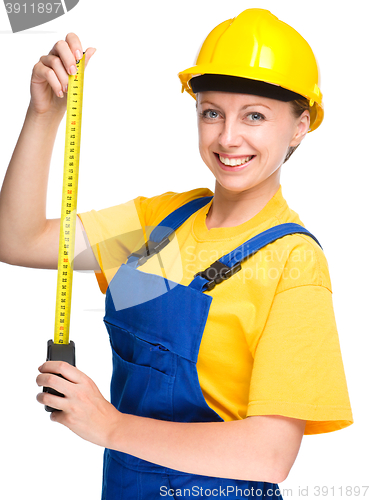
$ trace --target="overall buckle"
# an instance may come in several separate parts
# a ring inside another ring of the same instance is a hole
[[[152,255],[157,254],[166,246],[171,242],[168,236],[158,243],[150,240],[141,247],[137,252],[134,252],[130,255],[138,258],[138,266],[143,265]]]
[[[241,263],[237,263],[231,268],[227,266],[218,260],[209,266],[206,270],[197,273],[193,277],[200,276],[208,280],[205,290],[208,291],[212,290],[215,286],[223,281],[228,279],[232,276],[237,272],[241,270]]]

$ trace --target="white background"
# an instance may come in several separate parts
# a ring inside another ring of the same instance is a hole
[[[177,73],[192,65],[203,39],[217,24],[251,7],[266,8],[292,26],[308,40],[320,63],[326,115],[322,127],[308,136],[283,169],[282,182],[284,197],[322,244],[329,263],[337,323],[355,423],[352,427],[330,434],[304,437],[300,453],[288,478],[280,487],[293,490],[285,498],[301,498],[300,489],[307,488],[309,499],[351,497],[345,486],[369,486],[369,292],[368,182],[369,102],[368,70],[369,54],[368,5],[363,1],[337,2],[283,0],[247,1],[202,0],[195,3],[174,0],[107,2],[92,0],[82,0],[69,14],[47,24],[13,35],[4,8],[0,6],[0,176],[2,180],[22,125],[29,100],[29,82],[33,64],[71,30],[79,35],[85,49],[90,46],[98,48],[86,71],[85,82],[78,212],[114,205],[141,195],[150,196],[170,190],[181,191],[203,186],[213,188],[213,179],[198,155],[194,100],[187,94],[181,94]],[[35,399],[38,389],[35,383],[37,368],[45,359],[47,340],[53,336],[56,278],[56,271],[21,268],[0,263],[1,401],[1,497],[12,499],[40,498],[98,500],[100,496],[102,449],[82,440],[64,427],[51,422],[48,415]],[[70,337],[76,342],[78,368],[90,375],[108,399],[111,362],[107,336],[102,322],[104,299],[91,273],[75,273]],[[47,213],[49,218],[59,218],[64,147],[64,121],[55,145],[49,182]],[[319,495],[314,486],[335,487],[335,494]]]

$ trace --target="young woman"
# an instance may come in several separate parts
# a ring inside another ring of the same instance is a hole
[[[64,394],[63,398],[40,392],[38,402],[61,410],[50,416],[83,438],[106,448],[102,499],[152,499],[164,497],[226,496],[230,498],[281,498],[277,483],[286,478],[296,458],[303,435],[339,430],[353,423],[334,317],[328,266],[319,243],[284,200],[280,183],[281,166],[309,132],[317,128],[324,117],[315,56],[301,35],[266,10],[250,9],[216,27],[205,40],[195,66],[179,74],[184,89],[196,99],[200,155],[215,177],[215,192],[199,188],[183,193],[167,193],[150,198],[142,197],[111,208],[78,215],[75,268],[95,270],[101,290],[106,294],[106,324],[113,352],[111,403],[105,400],[91,379],[78,369],[63,362],[51,361],[42,364],[36,384],[53,388]],[[26,119],[3,185],[0,199],[1,261],[17,265],[51,269],[57,266],[59,221],[44,218],[48,171],[54,139],[65,109],[68,75],[76,72],[75,62],[83,52],[78,36],[71,33],[35,65],[31,81],[31,100]],[[86,49],[86,63],[92,57],[94,49]]]

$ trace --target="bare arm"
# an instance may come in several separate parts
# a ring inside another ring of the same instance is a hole
[[[65,87],[68,83],[68,75],[74,72],[72,67],[75,63],[77,49],[82,54],[81,44],[77,36],[72,33],[66,36],[66,41],[57,42],[48,55],[41,57],[39,62],[34,66],[31,81],[31,99],[22,130],[9,165],[0,194],[0,260],[10,264],[28,267],[57,269],[60,219],[46,219],[46,201],[48,177],[52,152],[58,128],[66,109]],[[83,233],[83,227],[78,218],[76,229],[76,254],[81,254],[81,258],[75,260],[75,269],[100,269]],[[95,49],[87,49],[86,54],[86,62],[93,54]]]
[[[275,482],[280,482],[286,479],[298,453],[306,424],[305,420],[290,418],[277,415],[253,416],[242,420],[222,422],[188,423],[165,421],[121,413],[105,400],[92,380],[78,369],[66,363],[48,361],[39,368],[40,374],[37,378],[37,385],[50,387],[64,394],[65,399],[42,392],[36,397],[40,403],[63,410],[52,414],[51,419],[62,424],[84,439],[101,446],[123,452],[160,465],[188,473],[235,479]],[[54,375],[61,373],[64,379]]]
[[[189,473],[218,477],[279,483],[286,479],[297,456],[303,435],[306,421],[275,415],[249,417],[243,420],[224,422],[190,423],[170,422],[124,414],[119,414],[117,420],[117,424],[113,427],[106,446],[173,469]]]

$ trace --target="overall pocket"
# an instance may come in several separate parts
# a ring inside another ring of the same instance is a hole
[[[109,334],[113,357],[113,370],[111,386],[111,395],[112,403],[119,411],[146,417],[167,420],[173,420],[173,391],[177,365],[176,355],[160,344],[143,340],[130,332],[105,321],[106,326]]]
[[[106,323],[111,342],[113,370],[111,384],[111,402],[120,412],[150,418],[173,421],[173,396],[175,376],[165,372],[176,369],[176,356],[159,344],[146,342],[112,324]],[[110,450],[112,457],[123,465],[138,471],[157,472],[164,472],[162,467],[125,453],[114,450]]]
[[[141,336],[138,332],[134,333],[123,327],[108,321],[104,319],[104,322],[108,331],[111,345],[113,349],[119,357],[128,362],[138,366],[149,367],[173,378],[176,374],[177,366],[177,354],[165,346],[156,339],[152,338],[148,339],[144,332]]]
[[[124,413],[163,420],[173,420],[173,390],[175,377],[167,375],[149,366],[142,366],[125,360],[112,348],[112,353],[113,369],[111,385],[111,402],[118,410]]]

